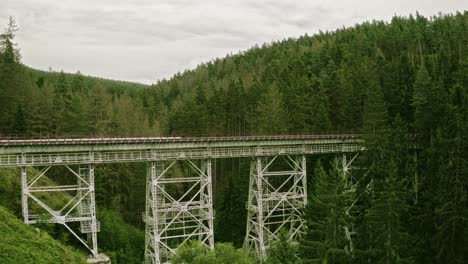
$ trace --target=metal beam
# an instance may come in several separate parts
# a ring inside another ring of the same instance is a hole
[[[247,205],[248,214],[246,235],[244,243],[244,248],[254,252],[260,260],[265,259],[270,245],[272,241],[278,239],[279,232],[284,229],[290,234],[289,240],[296,240],[303,232],[303,228],[302,211],[307,202],[306,160],[304,155],[294,157],[286,156],[280,158],[258,157],[253,160],[251,164],[250,180],[249,185],[249,195]],[[290,170],[274,170],[274,164],[283,158],[283,166],[287,165]],[[275,178],[270,178],[273,174]]]
[[[21,169],[22,203],[22,207],[24,222],[28,224],[45,223],[55,223],[64,225],[70,231],[74,237],[84,245],[91,252],[94,257],[98,256],[97,235],[99,231],[99,224],[96,218],[94,186],[94,165],[80,165],[77,171],[67,166],[68,170],[72,172],[72,175],[76,177],[77,185],[50,185],[50,181],[46,185],[42,185],[40,180],[50,168],[48,167],[41,171],[30,180],[28,180],[27,167],[23,166]],[[45,193],[58,192],[63,193],[63,197],[70,200],[58,210],[49,206],[46,199],[40,198],[37,194]],[[88,238],[86,239],[81,236],[67,224],[71,222],[79,222],[81,233],[87,234]],[[29,203],[29,198],[37,204],[38,208],[32,208],[32,204]],[[70,193],[75,194],[70,197]]]
[[[60,148],[53,150],[53,147],[49,147],[49,152],[41,152],[29,151],[15,153],[13,149],[3,150],[3,152],[8,152],[8,154],[0,154],[0,167],[40,166],[61,165],[98,164],[137,162],[150,162],[153,160],[185,160],[229,158],[242,157],[259,157],[283,155],[304,155],[325,154],[359,152],[363,150],[360,142],[344,142],[340,139],[335,142],[316,144],[292,144],[290,145],[286,142],[279,142],[280,145],[237,146],[215,147],[182,148],[166,149],[160,149],[153,145],[147,149],[133,150],[131,145],[122,147],[122,149],[113,151],[95,151],[92,160],[89,154],[96,146],[88,146],[87,150],[75,152],[72,150],[66,150],[60,151]],[[16,151],[24,151],[20,149]]]
[[[358,183],[352,174],[352,164],[356,159],[360,153],[343,153],[341,157],[341,168],[340,170],[343,183],[344,186],[343,193],[352,193],[354,196],[354,201],[346,207],[346,214],[350,215],[351,210],[354,206],[359,198],[355,196],[357,185]],[[353,225],[349,226],[344,226],[345,234],[345,238],[348,242],[348,249],[350,254],[354,254],[354,247],[352,237],[356,232],[353,229]]]
[[[303,223],[301,218],[302,210],[307,202],[306,162],[305,155],[332,154],[343,154],[343,177],[347,177],[350,163],[346,161],[346,154],[363,151],[362,141],[358,135],[304,135],[298,136],[221,137],[217,138],[181,138],[177,137],[72,139],[0,140],[0,167],[21,167],[22,196],[23,216],[26,223],[58,223],[63,225],[96,256],[98,252],[96,234],[99,230],[99,223],[96,219],[95,209],[94,176],[94,165],[99,164],[134,162],[145,162],[149,163],[146,196],[146,211],[143,216],[146,226],[145,261],[149,263],[160,263],[169,260],[170,255],[175,253],[178,247],[191,239],[197,239],[203,242],[210,248],[214,248],[213,227],[213,208],[211,159],[248,157],[255,160],[251,165],[251,176],[249,190],[247,231],[245,245],[257,252],[260,258],[264,258],[271,241],[277,238],[278,232],[283,228],[287,228],[291,235],[290,239],[295,239],[301,234]],[[76,178],[76,184],[52,186],[39,186],[40,180],[52,166],[65,166]],[[58,211],[50,207],[35,194],[46,192],[74,192],[67,203]],[[170,174],[170,170],[181,161],[190,166],[197,176]],[[46,218],[30,213],[30,198],[50,215]],[[87,242],[68,226],[67,222],[79,222],[81,231],[89,236]],[[44,167],[46,168],[28,180],[27,167]],[[182,185],[190,187],[182,193],[172,193],[175,185]],[[273,169],[278,159],[287,164],[287,169]],[[79,165],[79,170],[71,169],[71,165]]]
[[[195,138],[112,138],[78,139],[0,140],[0,167],[19,167],[21,164],[31,166],[62,165],[100,163],[143,162],[149,162],[156,159],[161,160],[186,160],[214,158],[246,157],[265,156],[311,154],[336,153],[356,152],[362,150],[362,141],[358,135],[302,135],[300,136],[279,136],[245,137]],[[89,155],[90,151],[94,155]]]
[[[198,240],[206,244],[208,248],[214,249],[212,189],[212,178],[211,159],[201,160],[198,164],[190,160],[185,162],[195,174],[182,176],[177,173],[174,169],[177,165],[173,162],[153,161],[149,163],[148,168],[146,199],[146,211],[143,215],[143,219],[146,224],[145,233],[145,263],[156,263],[156,264],[168,262],[171,256],[176,253],[177,249],[188,241],[193,239]],[[179,186],[183,183],[187,188],[182,192],[173,190],[175,186]]]

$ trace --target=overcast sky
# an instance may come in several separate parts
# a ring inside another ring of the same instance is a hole
[[[260,44],[289,37],[297,37],[306,33],[310,35],[322,30],[332,30],[344,26],[351,26],[366,20],[389,20],[394,14],[405,15],[416,12],[428,16],[439,13],[451,13],[468,9],[468,0],[266,0],[126,0],[0,0],[0,23],[5,26],[9,16],[14,16],[21,30],[17,33],[17,41],[21,49],[24,64],[35,68],[61,70],[72,72],[79,70],[84,74],[109,78],[149,83],[153,83],[160,78],[168,78],[177,72],[196,67],[199,63],[247,49],[255,44]]]

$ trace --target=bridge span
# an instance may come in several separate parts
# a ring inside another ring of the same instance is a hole
[[[152,137],[49,139],[0,139],[0,167],[21,167],[22,210],[25,223],[55,223],[64,225],[95,257],[98,253],[97,237],[100,227],[96,214],[94,179],[94,167],[100,164],[135,162],[147,163],[146,192],[146,209],[142,216],[146,226],[145,263],[167,263],[178,247],[193,239],[200,240],[210,248],[214,248],[212,177],[212,160],[224,158],[251,158],[249,193],[247,205],[248,218],[244,247],[254,251],[260,259],[264,258],[271,242],[276,239],[281,229],[288,229],[291,241],[301,235],[303,229],[302,210],[307,202],[307,188],[306,155],[335,154],[341,159],[343,176],[347,176],[351,162],[363,148],[362,140],[359,135],[349,134],[325,135],[238,136],[234,137]],[[74,179],[74,184],[57,184],[43,179],[49,170],[57,165],[67,169]],[[59,208],[54,208],[45,201],[43,193],[65,193],[68,201]],[[184,176],[180,166],[187,166],[193,173]],[[184,185],[182,192],[174,187]],[[73,226],[79,226],[77,231]]]

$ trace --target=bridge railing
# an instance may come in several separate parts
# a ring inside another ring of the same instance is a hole
[[[193,159],[216,158],[245,157],[285,155],[314,154],[346,152],[354,152],[362,150],[362,146],[356,143],[343,143],[341,144],[320,144],[300,145],[270,146],[252,147],[254,146],[240,147],[197,148],[179,149],[161,149],[133,150],[93,152],[91,156],[89,151],[77,152],[49,153],[32,153],[22,156],[21,154],[13,155],[0,155],[0,166],[39,166],[52,165],[75,164],[104,163],[137,162],[156,160],[178,160]]]

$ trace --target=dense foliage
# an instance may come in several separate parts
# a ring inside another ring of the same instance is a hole
[[[355,161],[352,180],[345,180],[333,158],[324,157],[320,162],[310,159],[310,202],[306,212],[307,230],[299,249],[299,256],[307,263],[466,263],[468,256],[468,140],[468,12],[426,18],[421,16],[395,17],[389,23],[375,21],[316,35],[284,40],[212,61],[151,86],[97,79],[84,76],[32,70],[20,64],[20,58],[14,43],[15,26],[12,22],[0,39],[0,133],[31,136],[150,135],[241,135],[246,134],[356,132],[364,135],[367,150]],[[216,161],[214,186],[216,217],[216,239],[241,245],[245,230],[245,203],[249,161],[241,159]],[[99,206],[117,210],[129,224],[141,227],[139,215],[144,208],[144,167],[140,165],[118,165],[119,173],[111,166],[100,168],[97,179]]]
[[[193,264],[214,264],[221,263],[244,264],[252,264],[256,263],[254,258],[247,253],[241,249],[237,249],[232,246],[232,244],[224,243],[220,243],[216,244],[214,250],[209,250],[205,245],[198,241],[191,241],[186,244],[177,250],[177,255],[174,255],[171,259],[171,263],[176,264],[184,264],[188,263]]]
[[[85,259],[82,253],[68,246],[65,246],[58,241],[53,239],[50,235],[36,228],[26,225],[2,206],[0,206],[0,257],[1,263],[7,264],[26,263],[32,264],[65,263],[78,263],[82,264],[86,263]]]

